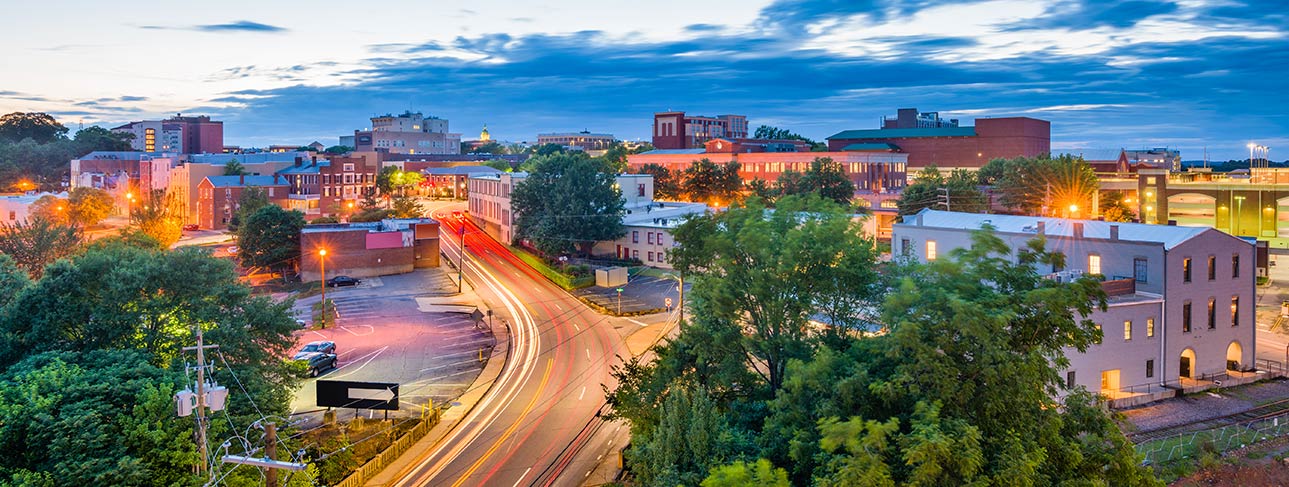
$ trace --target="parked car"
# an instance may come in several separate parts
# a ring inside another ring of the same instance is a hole
[[[182,230],[185,231],[198,231],[200,227],[196,224],[185,224],[187,225],[183,225]]]
[[[331,354],[316,352],[311,352],[301,356],[297,355],[297,360],[307,362],[307,372],[309,377],[317,377],[323,371],[331,369],[336,367],[338,360],[336,354]]]
[[[297,319],[295,320],[297,327],[304,329],[302,328],[308,328],[309,324],[306,320],[302,319]]]
[[[337,276],[327,280],[326,285],[329,287],[333,287],[354,286],[360,283],[360,279],[341,275],[343,276]]]
[[[231,255],[234,255],[238,253],[240,249],[238,246],[234,245],[235,246],[230,246],[226,248],[226,252]]]
[[[330,341],[315,341],[307,344],[293,357],[298,360],[314,353],[336,354],[336,346],[334,342]]]

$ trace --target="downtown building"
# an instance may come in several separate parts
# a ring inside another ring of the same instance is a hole
[[[132,122],[110,129],[115,132],[134,134],[131,146],[133,150],[143,152],[157,152],[187,154],[216,154],[224,152],[223,122],[211,120],[210,116],[186,116],[178,115],[164,120],[149,120]]]
[[[883,151],[906,154],[909,171],[914,173],[929,166],[936,166],[942,171],[962,168],[976,170],[995,158],[1036,157],[1051,152],[1050,122],[1027,117],[982,118],[975,120],[976,126],[960,126],[957,119],[943,120],[935,112],[921,113],[914,109],[900,109],[896,118],[883,120],[882,128],[842,131],[827,138],[829,151]]]
[[[955,249],[970,247],[973,232],[988,226],[1015,254],[1034,238],[1044,237],[1047,250],[1065,255],[1065,267],[1037,269],[1051,279],[1064,281],[1090,275],[1101,279],[1108,306],[1087,316],[1103,333],[1102,341],[1082,353],[1067,348],[1068,368],[1060,372],[1068,387],[1081,386],[1112,399],[1112,406],[1125,407],[1221,385],[1232,385],[1255,379],[1255,248],[1251,242],[1208,228],[1005,215],[961,213],[926,209],[894,225],[893,256],[924,262],[947,257]]]
[[[600,134],[583,131],[582,132],[537,134],[537,145],[554,144],[575,150],[592,151],[608,150],[616,140],[612,134]]]
[[[705,143],[715,138],[727,138],[740,139],[749,137],[747,116],[739,115],[721,115],[713,117],[688,115],[682,111],[655,112],[652,131],[652,145],[658,149],[686,149],[703,148]]]
[[[370,118],[371,126],[370,130],[355,130],[353,137],[353,146],[356,152],[378,152],[396,154],[461,154],[461,134],[449,132],[449,120],[436,117],[426,117],[422,113],[409,111],[397,116],[390,114]]]

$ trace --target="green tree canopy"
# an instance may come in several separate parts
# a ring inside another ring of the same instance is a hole
[[[327,147],[323,152],[328,155],[341,155],[349,153],[355,150],[352,146],[338,145]]]
[[[777,182],[778,195],[806,194],[814,193],[840,204],[848,205],[856,191],[855,185],[846,174],[841,164],[830,158],[824,157],[814,159],[807,170],[803,173],[797,173],[793,171],[784,171]]]
[[[90,187],[76,187],[70,191],[68,201],[70,208],[69,214],[71,222],[86,227],[96,225],[110,215],[115,206],[115,202],[111,195],[104,190]]]
[[[905,187],[897,203],[900,215],[910,215],[928,207],[945,210],[964,212],[983,213],[989,211],[989,199],[977,186],[977,176],[965,170],[955,170],[946,177],[936,167],[932,166],[921,171],[916,175],[914,183]]]
[[[653,163],[643,165],[640,169],[639,173],[652,175],[654,180],[654,195],[655,199],[664,200],[676,200],[680,198],[682,189],[681,188],[680,173],[673,172],[665,166]]]
[[[256,186],[248,186],[243,189],[238,197],[236,208],[228,224],[228,229],[234,233],[238,232],[242,224],[253,214],[259,211],[261,208],[272,205],[264,188]]]
[[[425,210],[416,198],[408,197],[398,197],[393,199],[393,213],[396,218],[420,218],[425,216]]]
[[[1084,217],[1090,216],[1092,195],[1099,188],[1099,181],[1091,167],[1082,158],[1066,154],[1053,159],[1046,156],[1034,158],[1021,157],[990,162],[995,165],[990,177],[995,179],[995,191],[999,196],[999,200],[1004,206],[1026,214],[1047,216]],[[993,176],[994,171],[1001,175]]]
[[[300,232],[305,224],[304,215],[297,211],[283,209],[279,206],[270,204],[262,207],[248,217],[237,233],[238,243],[240,249],[238,256],[244,267],[263,267],[279,271],[290,268],[300,255]]]
[[[141,200],[137,200],[131,207],[130,216],[131,224],[137,226],[139,230],[156,241],[161,246],[168,247],[178,241],[182,236],[183,204],[173,195],[160,188],[147,193]]]
[[[102,127],[90,126],[77,131],[74,136],[74,143],[85,153],[97,150],[110,151],[127,151],[132,150],[131,142],[134,138],[134,134],[129,132],[115,132]]]
[[[12,112],[0,117],[0,141],[7,141],[13,143],[19,142],[25,139],[31,139],[38,144],[44,144],[55,141],[64,137],[68,129],[48,114],[39,112]]]
[[[30,204],[28,208],[29,218],[37,218],[47,220],[61,225],[65,225],[70,223],[68,212],[68,203],[65,199],[47,194],[42,196]]]
[[[11,257],[15,263],[33,277],[39,277],[46,265],[75,253],[79,250],[82,235],[77,227],[58,223],[39,217],[28,220],[11,223],[0,222],[0,252]]]
[[[1132,205],[1128,204],[1125,195],[1121,192],[1116,191],[1105,194],[1102,198],[1099,210],[1106,221],[1115,222],[1129,222],[1136,221],[1137,217]]]
[[[515,229],[515,241],[527,240],[537,249],[550,256],[573,250],[588,256],[594,242],[619,238],[626,233],[622,223],[624,204],[621,190],[616,185],[616,179],[603,160],[590,158],[581,153],[568,153],[536,158],[536,166],[526,179],[514,185],[512,192],[512,210],[516,216]]]
[[[246,175],[248,172],[243,164],[235,159],[231,159],[224,167],[223,175],[227,176],[240,175]]]
[[[499,171],[508,172],[513,172],[513,167],[510,162],[503,159],[493,159],[483,163],[484,166],[490,167]]]
[[[742,181],[739,175],[740,163],[733,161],[722,164],[718,164],[706,158],[692,162],[690,167],[685,169],[683,173],[683,191],[689,200],[717,204],[729,204],[742,188]]]
[[[471,153],[486,154],[507,154],[507,149],[499,143],[495,141],[490,141],[468,151]]]

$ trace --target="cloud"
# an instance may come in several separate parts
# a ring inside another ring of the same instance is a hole
[[[208,32],[250,32],[273,33],[286,32],[288,29],[281,27],[255,22],[244,20],[229,23],[200,25],[194,27],[196,30]]]

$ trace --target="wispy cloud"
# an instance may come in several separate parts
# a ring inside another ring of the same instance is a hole
[[[183,26],[170,26],[150,24],[151,25],[141,25],[137,28],[148,30],[190,30],[202,32],[217,33],[236,33],[240,32],[249,33],[284,33],[290,31],[287,28],[256,22],[245,20],[240,20],[226,23]]]

